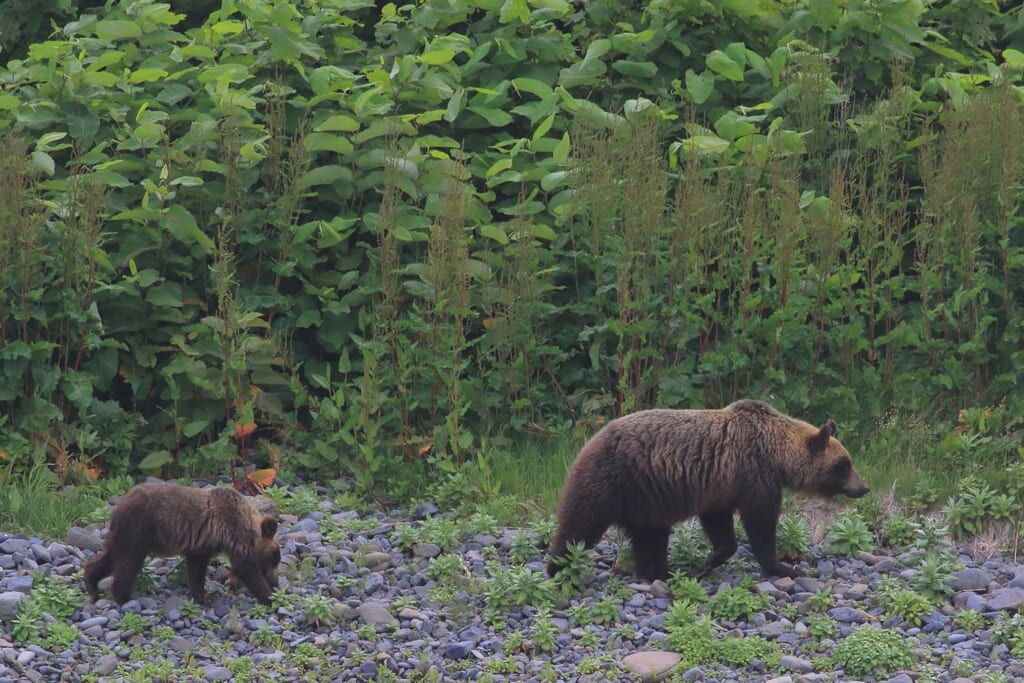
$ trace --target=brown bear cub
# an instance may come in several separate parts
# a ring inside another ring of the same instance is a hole
[[[240,493],[231,488],[217,487],[201,489],[164,482],[138,484],[120,499],[111,517],[110,528],[104,540],[104,549],[91,558],[84,567],[85,584],[90,595],[97,600],[99,581],[113,573],[112,593],[115,600],[122,604],[130,599],[136,578],[148,556],[184,555],[186,562],[188,588],[194,601],[204,603],[206,567],[212,557],[223,552],[230,559],[232,576],[236,577],[263,603],[269,602],[269,596],[278,583],[278,571],[281,555],[276,535],[278,524],[276,517],[262,513]]]
[[[558,506],[556,532],[549,546],[548,574],[555,575],[568,542],[581,541],[591,548],[611,524],[622,527],[630,539],[638,573],[648,580],[668,578],[668,542],[672,524],[697,516],[713,548],[700,577],[722,564],[738,550],[733,521],[738,510],[754,555],[765,574],[795,576],[795,571],[778,565],[776,537],[783,488],[830,498],[840,493],[852,497],[864,496],[870,489],[854,468],[849,453],[835,437],[836,423],[830,419],[820,428],[783,414],[763,402],[744,399],[718,410],[645,410],[610,421],[582,447],[572,466]]]

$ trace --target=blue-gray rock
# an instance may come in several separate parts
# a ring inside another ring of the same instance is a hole
[[[358,605],[357,612],[360,618],[365,622],[374,626],[383,625],[398,622],[383,603],[375,601],[368,601]]]
[[[211,681],[224,681],[233,679],[233,673],[229,668],[220,666],[208,665],[203,669],[206,680]]]
[[[990,579],[988,572],[975,568],[968,568],[957,571],[953,575],[953,588],[958,591],[972,591],[987,590]]]
[[[84,550],[90,550],[96,552],[102,549],[103,543],[99,536],[78,527],[71,527],[66,534],[65,541],[68,545]]]
[[[789,670],[798,673],[809,673],[814,671],[814,666],[810,661],[791,655],[785,655],[779,661],[779,666],[783,669]]]
[[[27,540],[14,538],[10,538],[0,543],[0,552],[8,554],[19,554],[23,555],[30,552],[31,543]]]
[[[93,671],[101,677],[106,677],[111,675],[117,667],[119,662],[117,654],[109,653],[98,658],[94,665]]]
[[[435,505],[431,503],[424,503],[418,506],[417,506],[414,512],[414,517],[418,520],[422,520],[440,513],[440,509]]]
[[[109,622],[109,618],[101,615],[90,618],[83,621],[79,624],[79,628],[84,630],[96,626],[104,626]]]
[[[1024,589],[1020,588],[1004,588],[993,592],[985,604],[985,609],[989,611],[1012,611],[1017,609],[1024,604]]]
[[[386,585],[385,580],[381,574],[377,573],[370,573],[367,577],[364,583],[364,590],[366,594],[371,595],[386,589]]]
[[[985,598],[978,594],[974,593],[969,593],[964,603],[964,608],[980,612],[984,611],[986,608],[986,602]]]
[[[292,525],[289,531],[296,531],[311,532],[320,530],[318,522],[314,519],[306,517]]]
[[[34,558],[39,562],[49,564],[52,560],[52,556],[47,548],[40,544],[33,544],[31,547],[31,551]]]
[[[468,657],[472,649],[472,643],[469,641],[461,641],[450,643],[445,647],[444,654],[445,658],[458,660]]]
[[[1016,570],[1013,576],[1007,584],[1007,587],[1020,588],[1024,588],[1024,570]]]
[[[14,591],[29,595],[34,585],[34,577],[30,575],[16,575],[7,578],[4,582],[5,589],[9,591]]]
[[[864,611],[857,609],[843,606],[834,608],[829,610],[829,615],[838,622],[843,623],[863,623],[867,620],[867,615]]]
[[[0,594],[0,620],[6,621],[11,619],[16,615],[19,603],[28,596],[20,591],[7,591]]]
[[[904,673],[900,673],[893,677],[886,680],[885,683],[914,683],[914,679],[908,674]]]

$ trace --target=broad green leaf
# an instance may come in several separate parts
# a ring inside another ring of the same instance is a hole
[[[500,9],[499,20],[503,24],[512,22],[517,20],[524,25],[529,24],[530,15],[530,11],[527,0],[506,0]]]
[[[21,101],[13,95],[5,93],[0,93],[0,110],[11,110],[17,108]]]
[[[718,154],[726,152],[729,147],[729,142],[717,136],[707,135],[697,135],[684,140],[683,144],[686,149],[698,153],[711,153]]]
[[[32,152],[31,156],[32,164],[44,171],[48,176],[53,176],[55,172],[55,161],[47,152],[37,151]]]
[[[479,227],[479,231],[482,236],[487,237],[503,245],[507,245],[509,243],[509,239],[504,230],[499,226],[492,224],[486,224]]]
[[[727,140],[732,141],[744,136],[758,132],[758,127],[753,123],[735,112],[730,111],[726,113],[717,120],[714,125],[716,132],[723,138]]]
[[[1024,68],[1024,52],[1011,48],[1003,50],[1002,57],[1007,64],[1015,68]]]
[[[75,102],[65,106],[65,113],[67,117],[68,133],[74,139],[84,143],[93,141],[100,128],[100,119],[88,106]]]
[[[141,460],[137,466],[142,470],[154,470],[159,468],[172,462],[173,458],[170,452],[166,450],[159,450],[150,453]]]
[[[133,71],[129,79],[129,83],[136,84],[147,82],[159,81],[167,77],[169,73],[165,70],[160,68],[144,68]]]
[[[951,48],[938,44],[933,41],[921,41],[922,45],[933,52],[962,66],[971,66],[972,62],[961,53]]]
[[[550,85],[538,80],[530,78],[521,78],[512,79],[511,83],[517,91],[529,93],[539,98],[543,98],[551,95],[553,91]]]
[[[213,251],[214,245],[213,240],[201,230],[192,214],[182,204],[173,204],[165,210],[159,224],[183,244],[198,244],[209,253]]]
[[[448,102],[446,112],[444,119],[450,123],[455,121],[458,116],[464,108],[467,100],[467,92],[463,89],[458,89],[451,97]]]
[[[555,114],[552,113],[543,121],[541,123],[534,132],[531,140],[535,142],[544,136],[551,128],[555,119]]]
[[[354,132],[358,131],[360,127],[358,122],[350,116],[337,114],[331,116],[315,127],[315,130],[319,132]]]
[[[618,60],[612,64],[612,69],[627,76],[635,78],[650,78],[656,75],[658,70],[654,63],[647,61],[641,62],[625,60]]]
[[[329,151],[344,155],[351,154],[354,150],[354,146],[350,140],[344,136],[336,135],[324,132],[315,132],[307,135],[304,140],[305,147],[309,152],[318,151]]]
[[[842,16],[843,5],[835,0],[807,0],[807,9],[809,13],[814,19],[817,25],[826,31],[832,30],[839,22]]]
[[[511,169],[514,161],[510,158],[502,158],[492,164],[485,174],[485,178],[489,178],[505,170]]]
[[[321,185],[327,185],[342,181],[349,181],[351,178],[351,170],[337,165],[325,165],[310,170],[303,176],[301,184],[304,187],[311,187]]]
[[[449,48],[442,48],[425,52],[418,58],[423,64],[430,65],[442,65],[450,63],[457,53],[455,49]]]
[[[571,145],[569,133],[565,132],[560,142],[556,146],[552,154],[553,159],[558,162],[563,164],[567,162],[568,160],[571,149]]]
[[[733,81],[739,82],[743,81],[743,66],[735,61],[723,51],[719,50],[714,50],[707,56],[706,61],[707,66],[713,71]]]
[[[513,121],[513,117],[507,112],[498,108],[471,106],[466,109],[484,118],[492,126],[501,128],[507,126]]]
[[[688,69],[685,74],[686,87],[687,91],[691,96],[696,104],[703,104],[714,92],[714,78],[709,78],[695,73],[692,69]]]
[[[113,41],[129,39],[138,39],[142,34],[141,27],[136,23],[132,21],[122,20],[100,20],[93,25],[97,36],[102,40],[107,41]]]

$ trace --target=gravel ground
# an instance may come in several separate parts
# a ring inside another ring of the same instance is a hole
[[[642,583],[612,570],[617,548],[611,540],[599,544],[585,594],[540,615],[534,606],[513,606],[514,598],[538,585],[544,562],[534,532],[487,527],[487,518],[475,518],[475,533],[428,504],[411,511],[363,514],[337,509],[328,497],[301,510],[282,505],[281,524],[283,600],[269,608],[260,607],[244,589],[228,586],[225,561],[209,569],[207,606],[199,607],[188,600],[177,558],[150,560],[140,596],[121,607],[104,598],[94,603],[82,594],[81,565],[99,547],[103,531],[99,525],[72,529],[63,541],[53,542],[14,533],[0,535],[0,681],[218,681],[223,680],[398,681],[494,680],[499,681],[633,681],[652,678],[677,660],[665,650],[666,614],[671,604],[665,583]],[[882,577],[907,578],[915,571],[902,554],[828,555],[814,545],[806,562],[810,577],[764,581],[744,551],[702,584],[712,594],[755,576],[753,591],[767,594],[767,607],[741,622],[717,621],[719,634],[762,637],[779,645],[783,658],[770,668],[758,660],[740,671],[718,664],[670,671],[675,680],[803,682],[852,680],[825,662],[833,647],[857,627],[896,629],[913,645],[919,665],[880,679],[904,683],[923,680],[948,682],[1024,680],[1024,665],[991,636],[992,623],[1024,605],[1024,564],[1002,556],[975,560],[967,549],[960,549],[955,596],[917,625],[885,614],[872,598]],[[55,619],[23,642],[16,637],[19,602],[55,594],[54,585],[71,617]],[[811,635],[813,611],[809,598],[826,588],[835,600],[828,612],[838,629],[832,638]],[[953,616],[961,609],[974,609],[986,618],[968,632]],[[580,619],[580,607],[604,603],[603,618]]]

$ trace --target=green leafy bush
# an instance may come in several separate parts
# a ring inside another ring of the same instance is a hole
[[[842,668],[847,676],[858,678],[887,676],[898,670],[912,667],[914,662],[913,655],[909,642],[901,635],[895,631],[864,626],[855,630],[837,644],[833,651],[832,661],[834,666]]]

